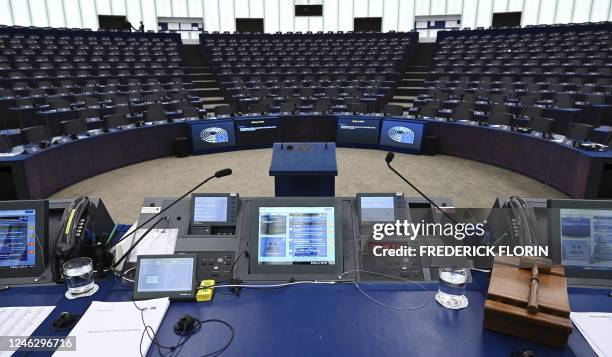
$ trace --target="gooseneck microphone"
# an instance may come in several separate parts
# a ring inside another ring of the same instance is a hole
[[[125,239],[131,236],[140,229],[161,215],[177,203],[202,186],[211,180],[215,178],[220,178],[231,175],[233,171],[229,168],[225,168],[216,172],[211,176],[207,178],[188,191],[180,197],[175,200],[170,204],[161,210],[136,228],[130,233],[124,237],[113,246],[115,246]],[[169,217],[166,216],[157,221],[140,237],[138,241],[133,244],[120,258],[116,260],[112,267],[115,268],[125,259],[137,244],[141,242],[146,235],[159,223],[164,220],[169,221]]]
[[[444,211],[433,201],[413,184],[396,170],[391,165],[391,161],[392,162],[395,156],[393,152],[388,152],[385,158],[388,168],[393,172],[405,182],[421,196],[424,198],[452,222],[456,224],[458,223]]]

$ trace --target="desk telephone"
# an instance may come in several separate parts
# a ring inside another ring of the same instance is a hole
[[[62,265],[67,261],[74,258],[86,255],[84,250],[86,243],[91,237],[91,224],[95,216],[95,208],[88,197],[82,196],[75,199],[64,212],[61,221],[61,228],[55,246],[55,256],[51,260],[51,265],[54,282],[63,282],[62,273]]]

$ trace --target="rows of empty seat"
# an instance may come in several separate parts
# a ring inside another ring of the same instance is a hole
[[[414,112],[423,116],[442,117],[452,120],[471,120],[475,118],[484,123],[490,118],[492,124],[507,125],[532,125],[532,119],[548,115],[552,122],[545,121],[558,133],[571,136],[575,127],[588,134],[575,137],[579,140],[589,140],[591,130],[602,125],[612,125],[610,106],[612,102],[612,62],[609,57],[612,47],[612,27],[610,23],[539,27],[534,28],[439,32],[436,51],[423,93],[416,98]],[[568,112],[574,113],[572,122],[556,123],[557,115],[563,116]]]
[[[236,112],[251,113],[282,111],[309,111],[324,112],[333,111],[378,112],[388,101],[406,64],[413,54],[417,43],[417,33],[339,33],[233,34],[205,33],[200,36],[202,50],[215,74],[226,99]]]
[[[201,105],[200,99],[191,95],[193,85],[185,76],[182,62],[180,36],[172,34],[133,33],[80,30],[1,27],[0,32],[0,129],[26,128],[43,124],[50,133],[55,134],[62,127],[57,120],[49,121],[49,117],[58,117],[63,121],[87,119],[91,125],[92,111],[99,111],[98,119],[102,124],[104,115],[124,114],[126,106],[130,113],[145,110],[149,105],[158,104],[167,111],[154,117],[166,117],[167,113],[187,107],[197,111]]]

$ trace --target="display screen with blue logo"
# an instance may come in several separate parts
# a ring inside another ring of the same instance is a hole
[[[331,265],[335,264],[335,220],[334,207],[259,207],[258,250],[258,264],[280,264],[285,265],[308,264],[314,265],[319,264]]]
[[[236,146],[233,120],[229,120],[211,120],[203,122],[190,124],[190,134],[192,153],[201,153],[219,151]]]
[[[380,119],[369,119],[349,117],[339,117],[337,120],[337,142],[339,145],[346,144],[344,145],[367,146],[374,146],[378,145],[380,125]]]
[[[577,268],[595,270],[612,270],[612,210],[560,209],[561,255],[561,261],[564,266],[569,269]]]
[[[422,139],[424,132],[425,123],[421,122],[403,120],[385,119],[384,118],[380,133],[380,145],[386,148],[393,149],[402,152],[421,152]]]

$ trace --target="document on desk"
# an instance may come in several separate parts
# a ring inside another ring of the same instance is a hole
[[[47,317],[53,310],[56,306],[34,306],[30,307],[4,307],[0,308],[0,336],[17,336],[21,337],[30,336]],[[14,351],[6,351],[6,346],[0,345],[0,357],[7,357],[12,355]]]
[[[178,229],[153,229],[134,249],[130,255],[129,262],[136,263],[138,255],[157,255],[174,254],[178,233]],[[147,230],[148,229],[139,229],[134,236],[134,243],[138,241]]]
[[[76,351],[57,351],[53,356],[69,357],[80,356],[96,357],[123,356],[134,356],[139,357],[146,354],[152,342],[145,331],[145,326],[142,320],[150,327],[151,336],[157,332],[169,305],[169,298],[162,298],[132,302],[102,302],[94,301],[76,325],[68,335],[73,336],[76,346]],[[143,309],[142,316],[139,309]]]
[[[599,357],[612,357],[612,313],[584,312],[583,313],[571,312],[570,317],[572,321]]]

